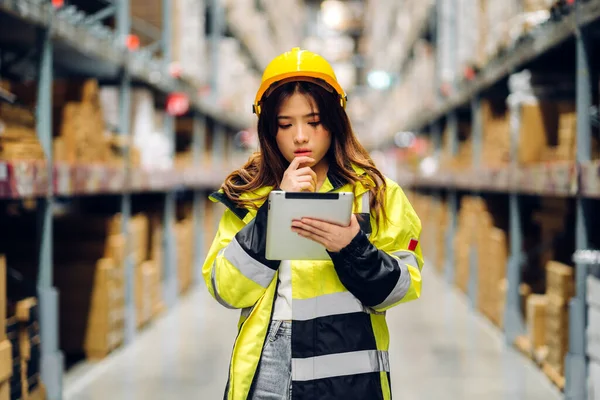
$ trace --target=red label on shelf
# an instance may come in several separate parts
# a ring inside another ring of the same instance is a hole
[[[468,80],[473,80],[475,77],[475,72],[473,68],[471,67],[465,67],[464,74],[465,78]]]
[[[184,93],[170,93],[167,99],[166,111],[173,116],[179,116],[183,115],[188,111],[190,106],[188,96]]]
[[[138,36],[137,35],[129,34],[126,39],[126,45],[129,50],[137,50],[140,46],[140,40]]]
[[[176,78],[180,78],[182,73],[182,69],[180,64],[176,62],[174,62],[169,65],[169,72],[172,77]]]

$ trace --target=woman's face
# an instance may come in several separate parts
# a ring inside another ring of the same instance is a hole
[[[325,157],[331,145],[331,135],[329,131],[325,129],[320,119],[319,111],[315,102],[310,96],[296,92],[282,102],[278,116],[278,128],[276,138],[279,149],[286,160],[290,162],[296,157],[303,156],[307,156],[314,159],[316,163],[310,164],[303,165],[313,167],[317,165],[324,166],[328,165]]]

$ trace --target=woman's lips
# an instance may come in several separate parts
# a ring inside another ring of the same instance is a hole
[[[294,154],[297,156],[307,156],[311,154],[311,151],[309,150],[299,150],[294,152]]]

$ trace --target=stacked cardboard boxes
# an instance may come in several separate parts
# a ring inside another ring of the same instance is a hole
[[[569,310],[568,305],[569,301],[574,295],[574,279],[573,268],[555,261],[549,261],[546,268],[547,278],[547,290],[546,294],[547,298],[546,319],[546,342],[548,349],[547,356],[545,360],[544,369],[554,375],[564,376],[564,367],[565,357],[568,351],[569,333]]]
[[[467,123],[458,123],[457,142],[457,152],[453,156],[448,125],[446,125],[443,135],[443,152],[440,161],[440,169],[456,172],[472,169],[473,161],[473,147],[471,133],[471,126]]]
[[[15,330],[18,336],[18,363],[20,368],[21,390],[21,399],[33,400],[45,398],[45,390],[41,381],[40,361],[41,357],[41,342],[37,301],[35,298],[29,298],[17,302],[15,310],[15,318],[8,321],[16,321]]]
[[[122,165],[124,152],[128,144],[123,137],[115,133],[118,124],[115,120],[105,121],[103,108],[104,104],[100,103],[98,82],[94,79],[81,80],[77,79],[58,79],[53,81],[52,94],[53,118],[53,158],[55,162],[74,164],[99,164]],[[34,110],[37,102],[37,87],[31,84],[2,81],[0,85],[11,89],[20,105],[14,106],[7,104],[0,105],[0,159],[13,160],[43,160],[45,156],[40,143],[37,138]],[[140,159],[135,148],[132,152],[132,161],[136,166]]]
[[[459,289],[466,293],[468,289],[469,280],[470,276],[471,254],[476,245],[476,236],[475,234],[477,225],[478,213],[474,206],[475,200],[470,197],[462,197],[458,217],[457,233],[454,239],[455,259],[455,283]]]
[[[542,358],[545,353],[547,340],[546,331],[547,319],[548,297],[542,294],[533,294],[528,297],[525,316],[526,316],[526,327],[527,333],[526,350],[531,358],[538,360]],[[538,356],[538,354],[542,354],[542,356]]]
[[[461,199],[461,205],[458,218],[457,234],[454,241],[456,275],[455,280],[457,287],[466,293],[469,287],[472,266],[477,269],[477,302],[479,311],[497,325],[501,327],[505,300],[505,288],[503,288],[508,259],[508,240],[506,231],[503,227],[499,227],[494,219],[493,211],[483,198],[466,196]]]
[[[193,281],[194,233],[193,234],[194,226],[191,216],[186,218],[176,223],[175,230],[175,235],[177,239],[177,261],[179,284],[179,292],[182,293],[186,292],[192,285]]]
[[[147,214],[140,213],[131,217],[129,226],[130,248],[131,251],[130,256],[134,266],[134,288],[136,308],[137,327],[140,328],[149,323],[163,308],[161,290],[162,262],[161,258],[157,259],[154,257],[163,255],[153,248],[157,246],[162,249],[162,244],[153,236],[159,232],[160,227],[153,226],[151,230],[151,220]],[[117,216],[114,222],[115,226],[120,226],[121,222],[121,217]]]
[[[94,276],[94,280],[91,298],[91,307],[88,315],[86,331],[84,342],[84,348],[88,359],[102,359],[110,352],[118,347],[123,342],[124,320],[124,298],[123,269],[110,258],[104,258],[97,261]]]
[[[0,160],[14,161],[25,160],[45,160],[45,154],[37,137],[36,130],[36,118],[33,110],[25,107],[12,105],[5,103],[0,103]],[[11,86],[6,82],[0,82],[0,87],[8,88]]]
[[[506,276],[507,265],[508,261],[508,252],[507,235],[504,230],[489,224],[488,224],[481,233],[480,248],[478,252],[479,302],[480,311],[492,321],[496,325],[500,327],[503,325],[503,317],[505,302],[505,293],[502,287],[502,283]],[[486,224],[489,218],[485,218]]]
[[[520,165],[526,166],[538,164],[542,162],[575,161],[576,141],[576,116],[573,104],[565,101],[543,100],[537,100],[522,104],[514,112],[519,112],[519,135],[517,141],[517,160]],[[482,137],[482,166],[488,168],[500,168],[508,166],[510,162],[511,138],[511,130],[510,125],[511,111],[507,109],[506,101],[501,99],[484,99],[481,103]],[[444,133],[444,152],[441,163],[442,168],[447,168],[453,171],[458,171],[472,168],[472,140],[469,126],[463,124],[459,126],[459,145],[457,154],[453,157],[450,152],[448,126]],[[598,153],[598,142],[594,139],[592,145],[592,153],[595,158]]]
[[[150,228],[150,259],[156,268],[156,273],[154,279],[152,292],[153,314],[155,317],[164,310],[165,306],[163,300],[162,283],[164,267],[163,236],[162,213],[149,214]]]
[[[38,307],[36,297],[21,298],[22,294],[18,288],[14,287],[9,292],[18,298],[6,298],[6,258],[0,254],[0,291],[2,295],[0,314],[0,334],[1,338],[0,343],[0,399],[40,400],[45,400],[45,389],[41,379],[40,363],[41,359],[41,342]]]
[[[435,237],[434,241],[435,251],[435,257],[434,262],[438,271],[442,272],[446,265],[447,260],[446,255],[446,237],[450,221],[447,204],[443,201],[438,204],[439,210],[439,219],[437,224],[433,224],[436,228],[434,232]]]
[[[125,269],[126,250],[124,237],[120,235],[120,229],[116,231],[111,217],[97,216],[73,216],[56,219],[55,227],[55,283],[60,293],[60,315],[61,349],[68,354],[78,354],[83,351],[89,359],[103,358],[123,342],[125,307]]]
[[[542,155],[541,161],[575,161],[576,157],[577,137],[577,117],[574,104],[565,102],[557,103],[556,110],[558,117],[556,130],[552,132],[556,135],[548,138],[547,144]],[[591,149],[592,159],[600,158],[600,148],[599,143],[596,137],[592,137]]]
[[[481,107],[482,131],[483,135],[482,142],[482,155],[481,160],[484,167],[491,168],[499,168],[508,165],[510,161],[510,122],[504,99],[498,101],[487,99],[481,101]]]
[[[97,80],[89,79],[81,86],[76,82],[59,82],[54,85],[54,96],[58,101],[53,105],[60,112],[58,135],[54,142],[55,156],[56,161],[71,163],[108,163],[110,158],[110,148],[108,138],[105,134],[105,127],[102,110],[99,100],[99,90]]]
[[[154,304],[157,294],[156,288],[160,282],[157,278],[158,275],[156,266],[154,262],[150,260],[147,260],[136,266],[135,275],[135,293],[136,305],[137,327],[140,328],[146,325],[153,319],[155,309]]]
[[[446,265],[445,253],[446,247],[446,234],[448,222],[448,217],[447,206],[445,202],[439,199],[419,194],[413,191],[406,191],[407,196],[413,207],[421,220],[422,230],[422,235],[420,239],[422,246],[424,258],[429,262],[432,262],[436,270],[441,273]]]

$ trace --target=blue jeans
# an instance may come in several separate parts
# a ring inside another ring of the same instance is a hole
[[[291,333],[292,331],[291,322],[283,321],[272,321],[265,342],[256,378],[254,395],[251,400],[291,400]]]

